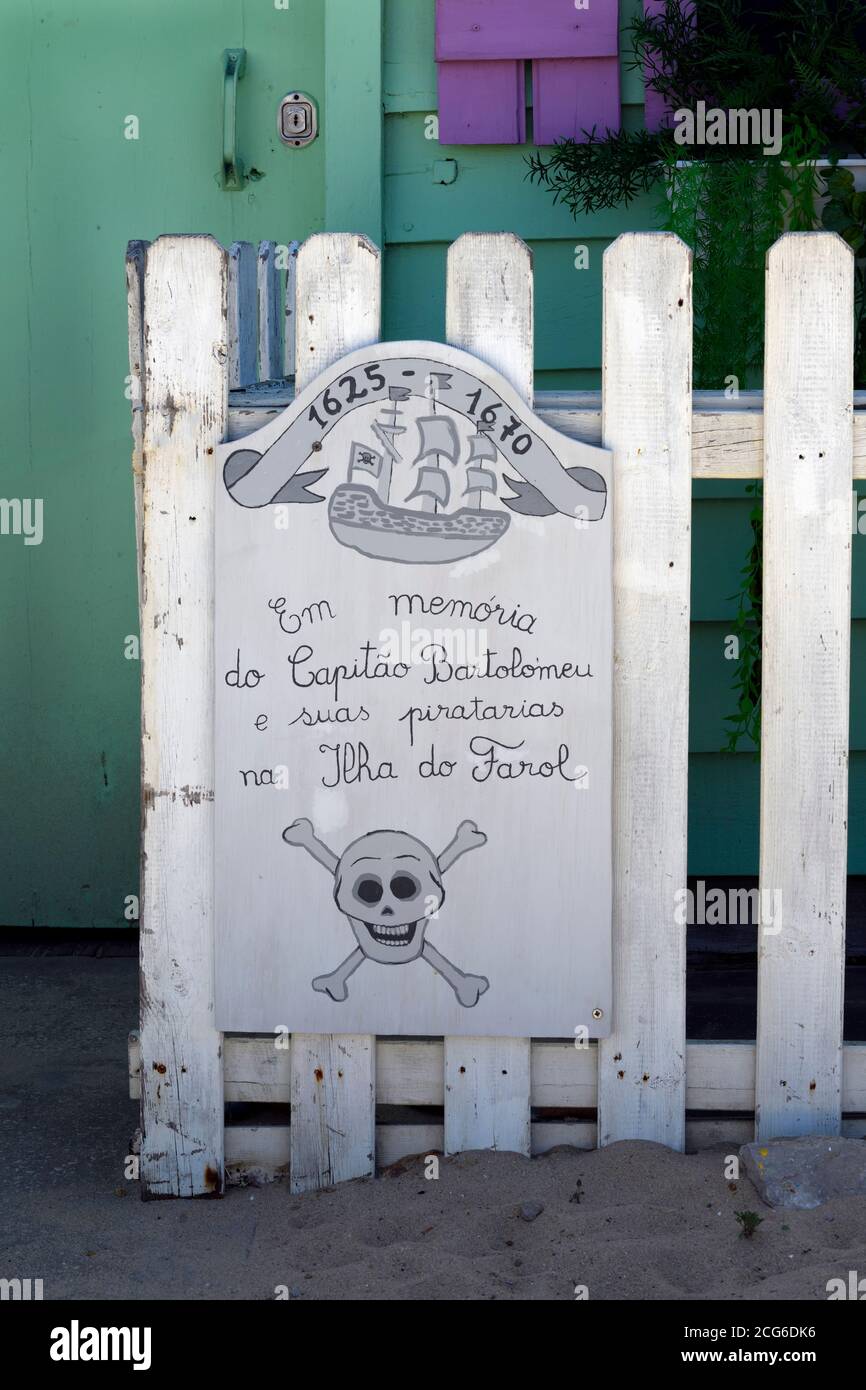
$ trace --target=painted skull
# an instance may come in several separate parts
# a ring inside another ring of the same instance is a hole
[[[336,873],[334,898],[338,907],[349,919],[358,944],[366,957],[384,964],[405,963],[419,956],[423,948],[427,920],[443,904],[444,894],[438,864],[430,849],[405,831],[377,830],[364,835],[348,846],[340,859]]]

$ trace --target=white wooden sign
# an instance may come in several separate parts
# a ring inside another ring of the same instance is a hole
[[[215,735],[216,739],[216,1024],[223,1030],[516,1036],[603,1036],[610,1032],[612,624],[610,455],[546,427],[502,377],[472,356],[441,344],[408,341],[357,350],[329,369],[264,429],[218,450],[216,521]]]

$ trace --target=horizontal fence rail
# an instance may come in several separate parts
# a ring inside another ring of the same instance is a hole
[[[748,482],[763,477],[764,428],[762,391],[753,391],[728,400],[722,392],[694,392],[692,398],[692,440],[691,473],[695,480],[728,480]],[[601,392],[580,391],[568,392],[535,391],[532,406],[545,422],[569,436],[591,444],[602,444]],[[258,429],[281,412],[295,397],[290,384],[286,382],[231,392],[229,403],[229,439],[237,439]],[[853,394],[853,480],[866,480],[866,390]]]
[[[625,1138],[657,1140],[677,1148],[760,1137],[803,1132],[866,1134],[866,1044],[841,1045],[852,483],[866,477],[866,393],[851,392],[853,263],[841,240],[826,232],[784,236],[769,257],[765,392],[691,393],[691,256],[675,237],[650,233],[624,235],[606,251],[604,283],[604,392],[533,392],[532,269],[529,249],[511,234],[467,234],[449,248],[445,336],[500,370],[549,425],[614,452],[615,648],[615,980],[613,1036],[597,1047],[529,1038],[385,1039],[364,1035],[221,1036],[213,1026],[211,633],[213,617],[212,449],[266,424],[326,365],[380,336],[381,260],[377,247],[353,234],[316,235],[304,243],[236,243],[226,252],[206,236],[131,243],[127,259],[135,489],[142,601],[143,863],[141,1024],[130,1040],[130,1088],[142,1100],[142,1195],[210,1195],[255,1170],[288,1175],[296,1192],[371,1173],[409,1153],[493,1146],[533,1155],[565,1142],[581,1148]],[[783,890],[784,928],[769,938],[758,928],[760,1010],[757,1042],[689,1043],[684,1037],[685,927],[674,925],[674,893],[685,886],[690,480],[762,478],[766,497],[765,756],[761,811],[761,886]]]
[[[268,1036],[227,1036],[225,1040],[225,1102],[243,1113],[241,1118],[229,1120],[225,1132],[227,1182],[242,1183],[254,1175],[277,1176],[288,1171],[290,1161],[291,1039]],[[383,1118],[375,1124],[376,1160],[380,1170],[406,1156],[444,1150],[444,1127],[441,1115],[445,1098],[444,1039],[410,1040],[378,1038],[375,1059],[377,1105],[416,1111],[411,1120]],[[754,1138],[755,1078],[755,1043],[743,1042],[689,1042],[686,1046],[686,1149],[692,1151],[724,1142],[736,1146]],[[536,1041],[531,1042],[530,1151],[535,1156],[563,1144],[586,1150],[597,1146],[597,1048],[576,1049],[571,1041]],[[843,1048],[842,1135],[866,1139],[866,1044],[849,1044]],[[129,1038],[129,1093],[132,1100],[140,1097],[140,1051],[137,1032]]]

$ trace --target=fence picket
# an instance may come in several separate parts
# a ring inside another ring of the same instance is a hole
[[[126,257],[127,305],[128,320],[129,396],[131,401],[133,446],[132,457],[134,513],[136,544],[138,599],[140,612],[143,580],[142,511],[143,375],[143,344],[144,272],[145,256],[149,243],[141,240],[133,240],[128,243]]]
[[[501,372],[531,405],[533,389],[533,280],[531,251],[522,240],[509,233],[480,234],[466,233],[450,246],[447,259],[446,341],[472,353]],[[446,1153],[485,1148],[530,1153],[530,1038],[474,1037],[446,1037],[444,1041],[445,1093],[444,1145]]]
[[[300,392],[318,373],[353,349],[379,341],[381,313],[381,278],[380,251],[364,236],[347,233],[313,235],[300,246],[297,259],[296,370],[296,392]]]
[[[785,234],[771,249],[767,262],[765,388],[764,533],[760,885],[763,891],[781,893],[781,931],[762,930],[759,957],[756,1086],[756,1132],[758,1139],[809,1133],[840,1133],[847,838],[848,707],[849,697],[852,464],[853,254],[840,237],[830,233]]]
[[[375,1164],[375,1038],[369,1035],[329,1035],[293,1034],[291,1046],[290,1189],[294,1193],[328,1187],[345,1180],[372,1174]]]
[[[284,366],[283,373],[286,378],[293,378],[295,374],[296,334],[295,328],[296,304],[298,241],[289,243],[285,277],[284,316]]]
[[[291,1187],[296,1192],[329,1186],[335,1181],[370,1175],[375,1168],[375,1038],[370,1035],[330,1035],[293,1034],[291,1051]],[[381,295],[380,252],[368,239],[354,234],[317,234],[304,241],[297,255],[296,390],[300,391],[323,369],[350,351],[379,340]]]
[[[229,249],[228,305],[229,389],[242,388],[257,382],[257,261],[255,248],[248,242],[234,242]]]
[[[675,891],[686,886],[691,479],[691,368],[692,346],[691,254],[678,238],[664,232],[621,235],[604,256],[603,389],[603,443],[614,452],[614,777],[613,1033],[599,1045],[599,1145],[625,1139],[649,1139],[682,1150],[685,1140],[685,927],[675,923]]]
[[[144,308],[143,528],[147,570],[141,614],[142,719],[141,1104],[142,1143],[140,1169],[143,1196],[216,1195],[223,1187],[223,1085],[221,1037],[213,1025],[213,532],[214,482],[211,452],[227,428],[227,255],[210,237],[161,237],[146,250]]]
[[[282,357],[280,339],[280,324],[284,309],[281,303],[280,276],[276,258],[276,244],[272,241],[262,240],[258,246],[257,273],[259,381],[278,380],[282,375]]]

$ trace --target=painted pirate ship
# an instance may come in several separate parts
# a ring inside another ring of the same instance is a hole
[[[353,440],[349,452],[347,481],[338,485],[331,494],[327,511],[331,532],[340,543],[373,558],[409,563],[448,563],[472,556],[494,545],[508,530],[510,516],[485,504],[497,497],[496,446],[482,422],[469,440],[466,458],[453,418],[436,410],[437,389],[433,385],[430,414],[415,419],[413,430],[401,423],[400,403],[412,394],[407,387],[392,386],[380,416],[371,427],[377,446]],[[412,488],[400,502],[394,501],[395,466],[406,458],[397,442],[412,445],[408,458],[416,471]],[[447,510],[457,488],[461,505],[455,510]]]

